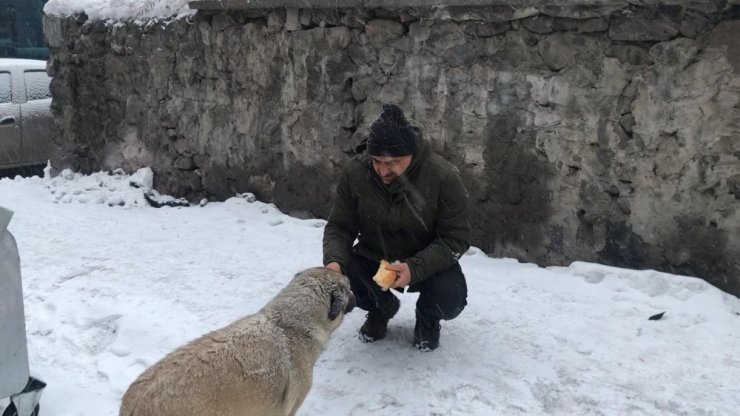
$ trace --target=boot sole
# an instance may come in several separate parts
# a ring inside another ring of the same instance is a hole
[[[365,343],[371,343],[385,338],[385,333],[383,336],[377,337],[372,337],[360,331],[359,333],[358,331],[358,339]]]
[[[419,343],[414,343],[414,347],[418,350],[422,352],[429,352],[433,351],[439,347],[438,345],[433,347],[432,347],[426,342],[423,342]]]

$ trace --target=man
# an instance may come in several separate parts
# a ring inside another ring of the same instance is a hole
[[[359,332],[360,340],[371,342],[385,337],[388,322],[398,311],[401,301],[389,291],[384,291],[372,280],[382,258],[394,264],[385,267],[398,275],[392,288],[402,292],[407,285],[410,291],[420,293],[416,306],[416,323],[414,331],[414,346],[423,351],[430,351],[439,347],[440,321],[454,319],[466,307],[467,287],[458,259],[469,247],[468,195],[456,168],[441,157],[431,152],[430,146],[406,119],[401,109],[395,104],[383,104],[379,118],[371,124],[369,138],[358,149],[358,155],[347,163],[337,186],[333,208],[325,228],[323,242],[324,264],[327,268],[342,272],[348,276],[359,307],[369,312]]]

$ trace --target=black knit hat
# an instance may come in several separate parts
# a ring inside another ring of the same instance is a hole
[[[382,105],[381,115],[374,121],[370,127],[370,134],[367,142],[367,146],[369,154],[375,156],[389,156],[394,157],[412,155],[416,153],[416,134],[412,126],[405,117],[400,107],[394,104],[387,103]]]

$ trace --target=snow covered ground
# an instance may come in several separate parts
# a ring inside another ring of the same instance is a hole
[[[469,284],[469,305],[458,319],[443,323],[440,349],[422,354],[411,347],[415,294],[402,294],[402,309],[391,323],[387,339],[364,345],[355,336],[365,316],[359,309],[347,316],[316,365],[313,388],[299,414],[308,415],[735,415],[740,407],[740,301],[697,279],[649,271],[635,271],[578,262],[566,267],[543,268],[509,259],[491,259],[473,248],[461,260]],[[191,339],[260,309],[296,272],[321,263],[322,220],[300,220],[284,215],[275,207],[244,196],[202,206],[157,209],[149,207],[142,196],[151,176],[140,170],[132,188],[128,175],[100,173],[84,176],[67,171],[54,179],[0,179],[0,204],[16,212],[9,228],[16,238],[21,254],[31,371],[48,383],[43,395],[41,416],[116,416],[121,395],[137,375],[168,352]],[[652,315],[666,311],[662,320],[647,320]]]

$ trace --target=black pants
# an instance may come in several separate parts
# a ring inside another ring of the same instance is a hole
[[[408,291],[420,293],[416,306],[416,317],[430,323],[442,320],[451,320],[458,316],[467,304],[467,288],[465,278],[459,263],[455,263],[453,266],[419,283],[412,285]],[[355,295],[358,307],[367,311],[378,309],[384,310],[388,305],[393,303],[394,296],[391,290],[383,291],[372,279],[379,267],[379,263],[353,253],[348,266],[347,275],[350,280],[352,290]]]

